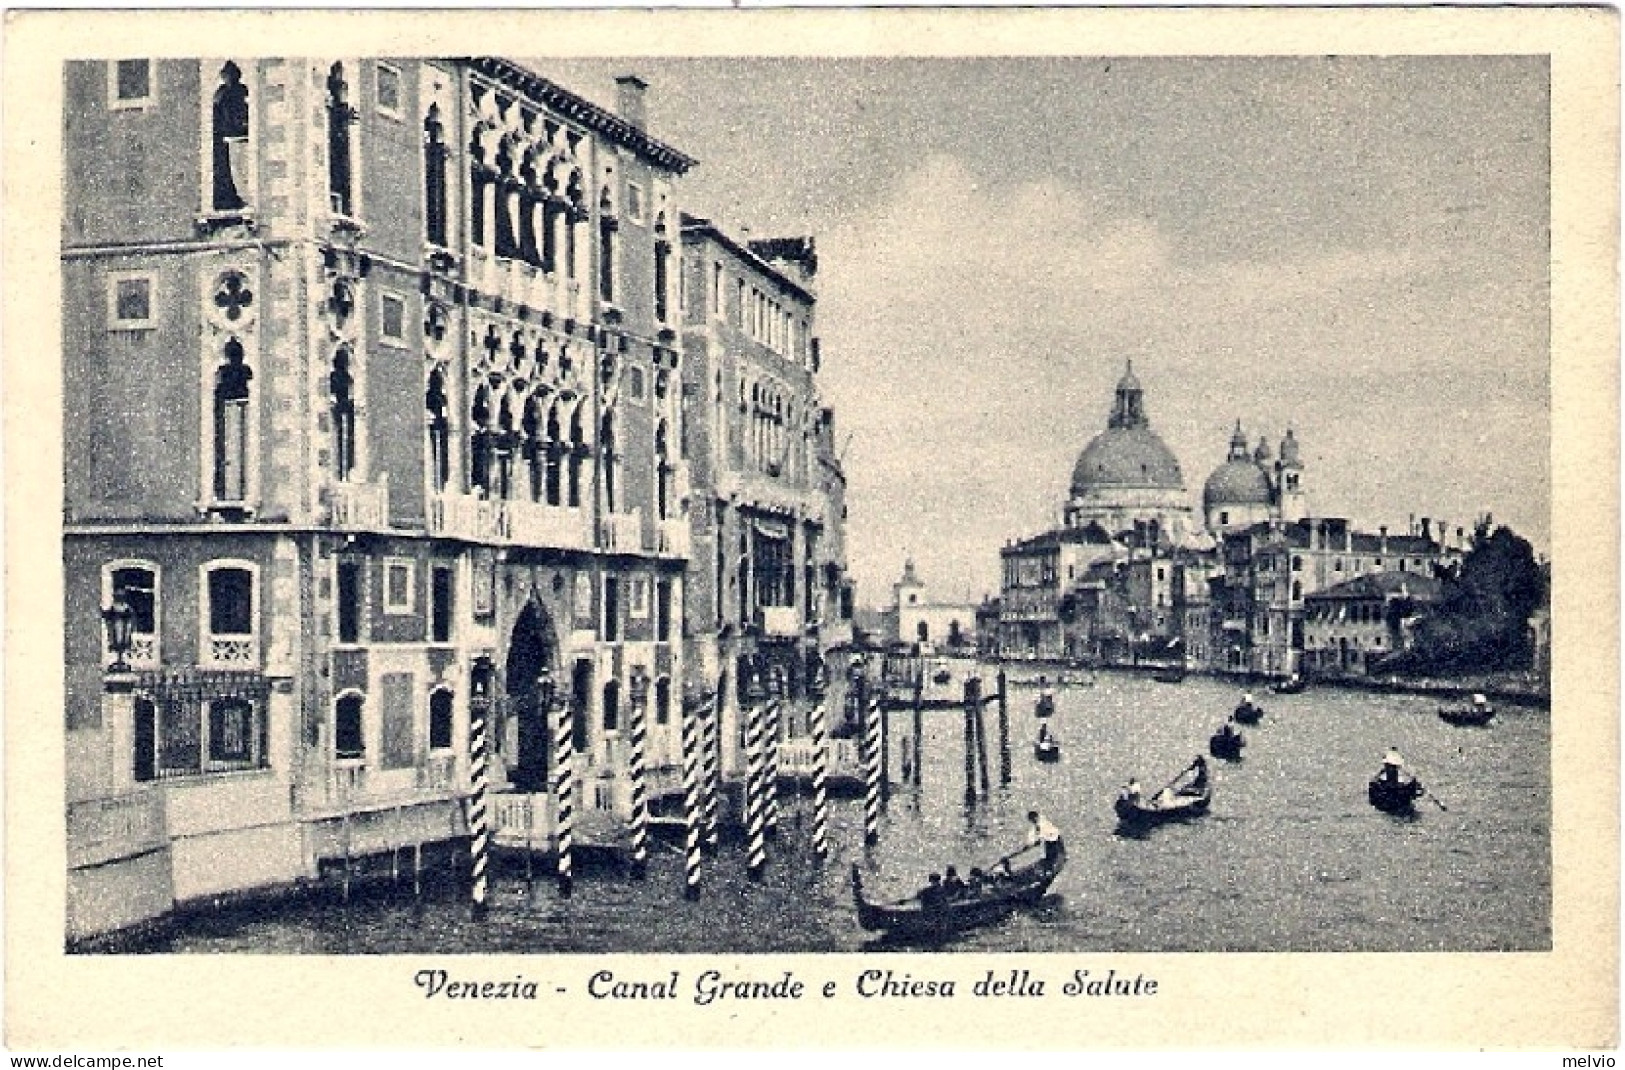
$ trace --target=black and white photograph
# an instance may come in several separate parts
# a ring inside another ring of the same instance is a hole
[[[1380,987],[1424,961],[1539,961],[1589,938],[1561,924],[1563,835],[1577,832],[1617,886],[1617,648],[1564,661],[1564,642],[1617,634],[1617,336],[1578,338],[1602,379],[1565,386],[1591,407],[1559,405],[1558,77],[1552,45],[1423,51],[1298,40],[1293,48],[1150,49],[1013,11],[984,45],[966,16],[924,11],[886,15],[926,40],[951,26],[960,50],[865,42],[820,50],[650,46],[651,34],[565,48],[533,12],[526,33],[263,42],[245,31],[135,52],[115,39],[55,60],[53,177],[50,348],[26,358],[60,404],[37,440],[16,437],[18,350],[8,357],[8,469],[27,463],[48,554],[32,566],[58,582],[29,631],[43,689],[21,703],[34,744],[61,753],[61,794],[17,787],[16,740],[8,736],[8,797],[54,820],[55,944],[60,971],[397,962],[391,1014],[468,995],[579,1000],[629,1016],[662,999],[770,1013],[812,961],[860,1005],[1006,995],[1151,1005],[1177,972],[1243,961],[1355,961]],[[1561,827],[1576,748],[1597,748],[1585,827]],[[1554,623],[1555,591],[1590,591],[1603,602]],[[1599,1023],[1617,1039],[1616,994],[1586,990]],[[880,15],[824,12],[813,33]],[[1618,918],[1586,918],[1610,947]]]

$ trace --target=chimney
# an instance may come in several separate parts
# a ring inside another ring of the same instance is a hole
[[[1420,533],[1422,538],[1426,541],[1431,542],[1431,519],[1425,516],[1420,519]]]
[[[1388,527],[1382,524],[1379,528],[1380,537],[1379,542],[1379,552],[1386,555],[1388,551]]]
[[[617,100],[616,111],[619,117],[641,132],[645,127],[645,93],[648,87],[647,83],[635,74],[625,74],[616,78],[617,92]]]

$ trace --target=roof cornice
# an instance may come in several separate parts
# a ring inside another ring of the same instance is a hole
[[[695,159],[660,141],[609,110],[591,102],[513,61],[497,57],[465,57],[460,60],[476,71],[551,108],[629,149],[647,161],[680,174],[685,173],[697,163]]]

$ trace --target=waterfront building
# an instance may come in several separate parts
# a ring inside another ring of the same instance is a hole
[[[643,82],[623,78],[611,112],[508,60],[127,59],[67,64],[63,234],[68,932],[71,939],[134,924],[181,903],[312,878],[359,855],[464,835],[472,711],[487,716],[498,834],[546,845],[558,810],[551,700],[567,703],[582,837],[615,837],[626,815],[626,730],[632,702],[648,711],[650,765],[674,766],[684,653],[678,635],[689,541],[677,300],[681,177],[694,161],[643,130]],[[127,651],[114,651],[101,613],[111,607],[130,617]]]
[[[934,597],[917,572],[914,560],[910,557],[905,560],[903,573],[893,585],[893,596],[888,612],[887,640],[893,643],[917,645],[923,653],[952,653],[974,650],[977,642],[977,621],[980,604],[972,601],[954,601]]]
[[[1363,575],[1306,596],[1303,608],[1303,641],[1301,672],[1317,676],[1365,675],[1373,664],[1408,648],[1412,626],[1441,598],[1442,582],[1429,575],[1391,571]]]
[[[690,399],[684,444],[691,468],[692,565],[684,625],[691,656],[693,690],[718,694],[723,725],[720,760],[725,774],[743,771],[743,709],[753,670],[789,698],[783,733],[804,732],[810,679],[830,647],[850,642],[853,591],[844,556],[845,478],[836,452],[834,411],[822,403],[816,379],[822,357],[816,331],[816,247],[811,237],[743,241],[704,218],[684,217],[681,230],[684,286],[683,389]],[[838,702],[844,676],[840,666],[829,666]]]
[[[1178,658],[1194,668],[1274,675],[1298,671],[1304,645],[1305,597],[1358,576],[1386,572],[1431,576],[1435,567],[1456,559],[1466,539],[1459,529],[1453,544],[1426,517],[1404,534],[1356,532],[1349,519],[1311,516],[1300,444],[1293,429],[1286,430],[1275,451],[1262,436],[1252,448],[1238,420],[1225,458],[1203,483],[1201,525],[1191,526],[1179,461],[1149,426],[1143,388],[1131,365],[1118,383],[1107,429],[1089,441],[1074,468],[1060,527],[1003,546],[998,649],[1006,657],[1118,662]]]

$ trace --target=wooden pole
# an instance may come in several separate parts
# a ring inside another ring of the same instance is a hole
[[[984,798],[990,795],[989,767],[986,740],[985,705],[980,696],[980,678],[977,678],[978,688],[977,700],[975,704],[975,727],[977,760],[981,794]]]
[[[963,730],[965,786],[964,790],[965,802],[972,805],[977,799],[975,772],[975,721],[976,709],[980,703],[980,680],[974,677],[968,677],[963,684],[963,705],[964,721]]]
[[[1012,767],[1009,725],[1008,698],[1008,683],[1005,671],[1001,668],[997,674],[999,743],[1000,751],[1000,785],[1008,786],[1012,779]]]
[[[917,669],[914,682],[912,714],[913,744],[914,754],[913,783],[917,785],[922,784],[923,750],[923,679],[924,673],[923,666]]]

